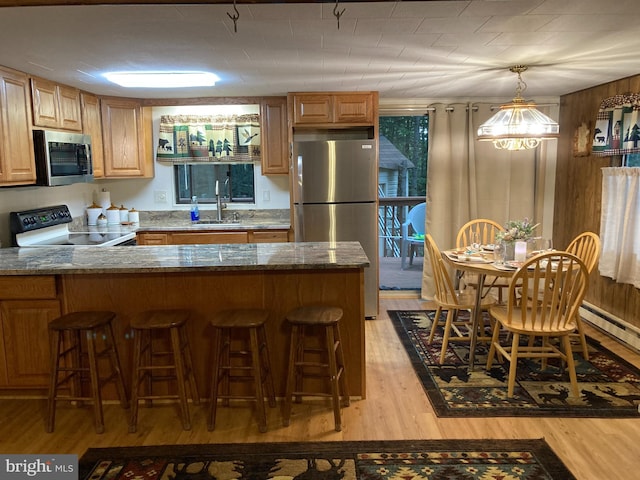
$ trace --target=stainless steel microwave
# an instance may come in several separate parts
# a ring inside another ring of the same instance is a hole
[[[75,133],[44,130],[33,130],[36,168],[36,185],[51,186],[69,185],[74,183],[93,182],[93,171],[91,149],[91,140],[89,135]]]

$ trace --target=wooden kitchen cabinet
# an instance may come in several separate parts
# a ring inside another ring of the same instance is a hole
[[[338,125],[342,127],[351,126],[367,126],[376,124],[378,97],[376,92],[329,92],[325,93],[290,93],[288,97],[293,120],[293,126],[310,126],[325,127]]]
[[[283,174],[288,174],[289,170],[287,106],[287,101],[286,97],[273,97],[261,101],[261,141],[262,145],[261,158],[261,165],[262,175]]]
[[[80,97],[81,101],[81,107],[83,131],[84,134],[90,135],[91,139],[91,150],[93,165],[93,172],[94,178],[100,178],[104,177],[104,154],[103,149],[102,126],[100,100],[98,96],[84,92],[82,92]]]
[[[367,93],[365,94],[338,94],[334,96],[333,114],[335,123],[359,124],[374,124],[373,94]]]
[[[210,231],[191,231],[141,232],[137,232],[137,241],[138,245],[169,245],[192,244],[226,244],[249,243],[273,243],[288,242],[289,235],[288,230],[258,230],[242,229],[225,231],[220,230]]]
[[[29,79],[26,74],[8,69],[0,68],[0,186],[26,185],[35,183],[36,177],[33,141],[31,130],[32,126],[32,116]]]
[[[169,237],[167,233],[136,232],[136,240],[138,245],[169,245]]]
[[[48,323],[61,315],[59,300],[21,300],[17,301],[0,301],[0,315],[2,319],[2,331],[4,342],[4,351],[6,371],[6,382],[3,386],[14,388],[27,387],[38,387],[43,388],[48,385],[49,373],[49,360]]]
[[[57,294],[56,282],[54,276],[35,276],[31,277],[0,277],[0,332],[2,341],[0,345],[0,388],[47,388],[49,373],[49,356],[48,323],[61,315],[61,309]]]
[[[268,230],[264,230],[260,231],[253,231],[249,232],[249,236],[248,243],[284,243],[288,242],[288,231]]]
[[[231,244],[248,243],[248,232],[244,231],[220,231],[216,232],[171,233],[169,241],[171,245],[194,244]]]
[[[139,101],[128,99],[105,97],[101,99],[101,118],[103,130],[104,172],[105,178],[151,178],[153,174],[153,160],[151,155],[146,157],[144,125],[147,120]]]
[[[324,124],[333,122],[332,103],[332,97],[328,94],[291,94],[293,102],[293,124]]]
[[[57,84],[48,80],[32,77],[31,83],[33,110],[33,125],[39,127],[52,128],[70,130],[79,132],[82,131],[82,121],[80,103],[80,91],[75,88]]]

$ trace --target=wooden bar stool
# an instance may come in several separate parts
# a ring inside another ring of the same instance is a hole
[[[335,430],[340,432],[342,427],[340,406],[340,397],[342,392],[343,404],[346,408],[350,404],[341,338],[340,339],[339,322],[343,314],[342,308],[326,306],[305,306],[293,310],[286,314],[286,319],[291,326],[291,337],[284,411],[284,426],[288,426],[290,422],[292,400],[295,395],[297,404],[301,402],[303,396],[312,396],[331,397],[335,421]],[[305,391],[303,387],[304,379],[313,377],[328,379],[330,384],[330,393],[315,391]],[[309,345],[309,326],[314,328],[320,340],[316,345]],[[320,338],[324,332],[324,339]]]
[[[133,318],[131,324],[134,338],[133,357],[132,392],[131,401],[132,405],[128,432],[133,433],[137,430],[137,421],[139,401],[144,400],[149,407],[153,399],[178,399],[180,407],[183,430],[190,430],[191,426],[186,389],[188,383],[192,400],[195,405],[199,405],[199,397],[193,371],[192,358],[186,329],[186,325],[190,315],[189,310],[158,310],[143,312]],[[154,394],[152,386],[154,382],[168,382],[176,380],[178,393]],[[154,343],[154,334],[163,331],[168,332],[169,340],[169,349],[158,350],[157,339]],[[139,391],[142,382],[145,390],[141,396]],[[167,359],[156,363],[155,359]]]
[[[209,323],[215,328],[211,393],[208,420],[208,430],[212,431],[215,426],[218,399],[221,399],[224,406],[229,406],[229,399],[241,399],[256,400],[259,430],[263,433],[267,431],[267,424],[264,397],[266,393],[270,407],[276,407],[276,401],[268,349],[265,325],[269,316],[269,311],[258,309],[238,309],[221,311],[215,314]],[[251,382],[253,386],[253,395],[249,395],[244,392],[231,392],[230,382]],[[232,332],[237,332],[245,337],[233,343],[239,343],[237,347],[233,346]],[[221,393],[219,393],[220,383],[222,383]],[[239,359],[235,363],[232,359]]]
[[[50,381],[48,395],[48,410],[46,432],[53,433],[55,421],[56,402],[60,400],[77,401],[79,406],[84,401],[92,401],[94,410],[95,428],[97,433],[104,433],[104,422],[101,393],[102,386],[111,381],[115,382],[120,402],[123,408],[129,408],[116,344],[112,326],[112,321],[117,314],[109,311],[85,311],[65,314],[49,323],[48,328],[50,340]],[[107,358],[110,366],[109,376],[101,378],[98,361],[102,358]],[[90,395],[84,395],[82,391],[82,381],[86,380],[87,373],[90,384]],[[70,394],[65,396],[57,394],[61,385],[70,385]],[[97,349],[103,345],[102,351]]]

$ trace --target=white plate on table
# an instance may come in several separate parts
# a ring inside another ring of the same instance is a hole
[[[473,255],[458,254],[454,252],[447,252],[446,254],[450,259],[460,263],[492,263],[493,260],[486,259],[481,256]]]
[[[492,244],[488,244],[486,245],[482,245],[482,250],[492,252],[495,250],[496,245]]]

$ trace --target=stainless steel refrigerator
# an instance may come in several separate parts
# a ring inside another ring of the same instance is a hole
[[[377,160],[375,140],[337,140],[315,141],[295,141],[293,151],[293,192],[295,239],[299,242],[326,241],[359,241],[370,261],[370,266],[365,268],[365,317],[376,317],[378,312],[378,254],[377,211]]]

